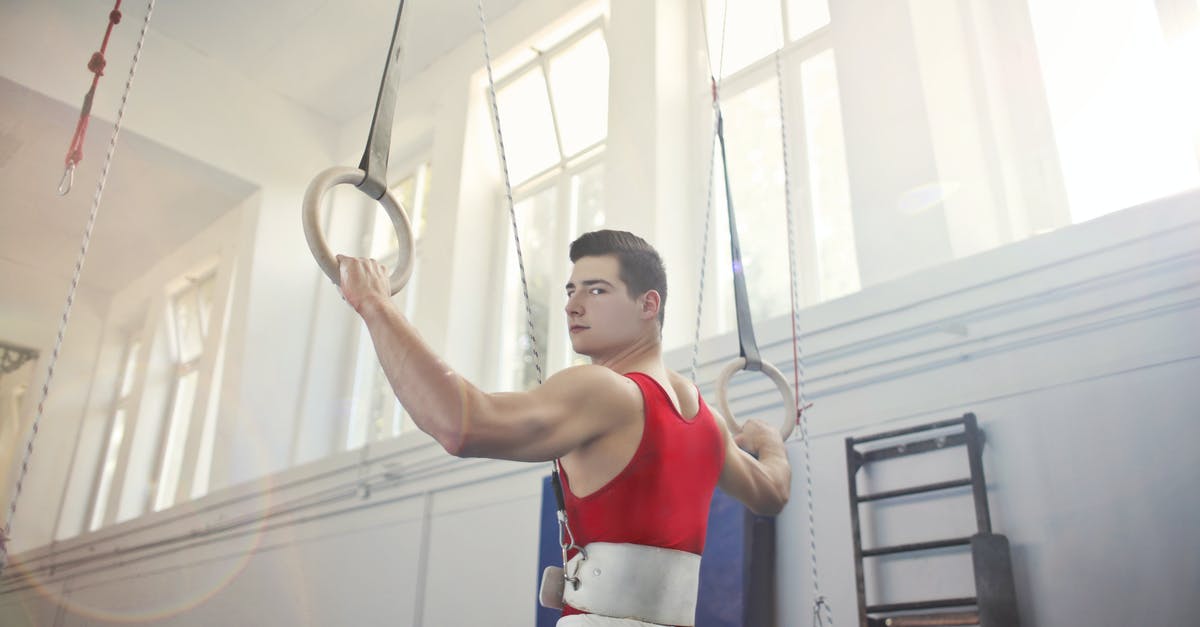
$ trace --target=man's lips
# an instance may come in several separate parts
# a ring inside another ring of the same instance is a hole
[[[569,333],[575,333],[579,332],[583,330],[588,330],[586,329],[590,328],[582,325],[574,325],[569,328]]]

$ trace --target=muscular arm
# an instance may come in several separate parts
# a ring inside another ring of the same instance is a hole
[[[562,371],[529,392],[489,394],[482,391],[443,362],[422,339],[387,296],[383,267],[370,261],[342,258],[342,292],[365,322],[381,364],[393,390],[418,427],[435,438],[451,454],[463,457],[488,457],[526,461],[553,460],[617,426],[620,420],[638,416],[640,398],[632,398],[626,385],[630,383],[604,367],[582,366]]]
[[[755,513],[761,515],[777,515],[789,500],[791,481],[791,470],[784,445],[777,432],[760,421],[750,420],[744,424],[741,432],[736,437],[731,435],[725,420],[717,417],[726,441],[726,457],[719,481],[721,489],[739,500]]]

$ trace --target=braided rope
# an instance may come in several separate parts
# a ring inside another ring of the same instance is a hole
[[[8,554],[7,543],[11,536],[12,523],[16,513],[18,501],[28,469],[36,437],[38,433],[57,360],[65,335],[66,329],[99,209],[101,199],[106,183],[139,59],[142,51],[155,1],[150,0],[133,57],[94,197],[68,292],[55,343],[49,359],[47,375],[43,385],[35,416],[19,470],[3,530],[0,534],[0,574],[7,564]]]
[[[512,229],[527,320],[527,334],[530,351],[533,355],[537,384],[542,385],[544,375],[541,367],[533,323],[533,316],[521,246],[504,141],[501,126],[485,15],[482,0],[477,0],[488,86],[488,96],[495,129],[505,189],[506,202]],[[562,551],[562,558],[564,569],[567,562],[567,553],[570,548],[579,548],[575,543],[573,534],[570,528],[565,511],[560,509],[557,513],[557,520],[559,528],[559,541]],[[553,481],[557,484],[560,480],[560,460],[556,459],[551,462]]]
[[[833,625],[832,610],[820,592],[815,533],[814,492],[812,476],[811,449],[808,428],[808,417],[803,413],[808,406],[803,386],[804,376],[803,354],[800,348],[799,335],[799,297],[796,232],[789,172],[789,160],[781,52],[777,49],[774,56],[777,84],[777,91],[780,115],[780,128],[788,238],[791,309],[792,341],[797,414],[796,419],[799,426],[804,460],[807,497],[807,506],[810,564],[813,587],[813,625],[824,625],[820,610],[824,608],[829,626]]]
[[[521,250],[521,234],[517,232],[517,211],[512,202],[512,182],[509,176],[509,158],[504,149],[504,134],[500,129],[500,109],[496,101],[496,79],[492,75],[492,54],[487,45],[487,20],[484,16],[484,0],[478,0],[479,14],[479,27],[484,37],[484,63],[487,67],[487,100],[491,103],[492,113],[492,122],[496,127],[496,141],[500,150],[500,170],[504,175],[504,197],[509,206],[509,218],[512,223],[512,240],[516,244],[517,260],[517,267],[521,272],[521,290],[526,308],[527,333],[529,337],[529,351],[533,353],[533,365],[538,375],[538,385],[542,383],[541,357],[538,351],[538,338],[534,335],[533,320],[533,306],[529,302],[529,285],[524,268],[524,256]]]

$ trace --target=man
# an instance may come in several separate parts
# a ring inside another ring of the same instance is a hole
[[[756,420],[747,421],[736,436],[711,412],[688,379],[666,368],[662,357],[661,334],[667,289],[662,259],[650,245],[632,233],[604,230],[584,234],[571,244],[572,274],[566,287],[568,323],[573,350],[591,358],[592,364],[563,369],[532,390],[513,393],[485,393],[449,368],[433,353],[389,299],[386,269],[374,260],[339,257],[342,295],[364,319],[392,388],[416,424],[454,455],[535,462],[560,459],[568,523],[578,548],[572,548],[566,574],[564,615],[558,625],[693,625],[699,566],[712,492],[717,485],[758,514],[776,515],[789,500],[790,470],[779,432]]]

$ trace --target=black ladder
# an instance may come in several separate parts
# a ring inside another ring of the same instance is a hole
[[[968,413],[962,417],[845,440],[858,603],[858,622],[861,627],[919,627],[973,625],[984,627],[1018,627],[1015,593],[1008,540],[1005,536],[992,533],[982,459],[983,437],[974,414]],[[970,487],[972,491],[977,527],[976,535],[865,549],[862,545],[859,504]],[[974,572],[975,596],[895,603],[868,605],[864,573],[864,559],[888,555],[914,553],[949,547],[970,547]],[[958,446],[966,446],[970,471],[968,477],[859,496],[856,477],[859,469],[870,463],[940,450]],[[880,442],[885,440],[899,440],[894,444],[859,450],[860,445]]]

